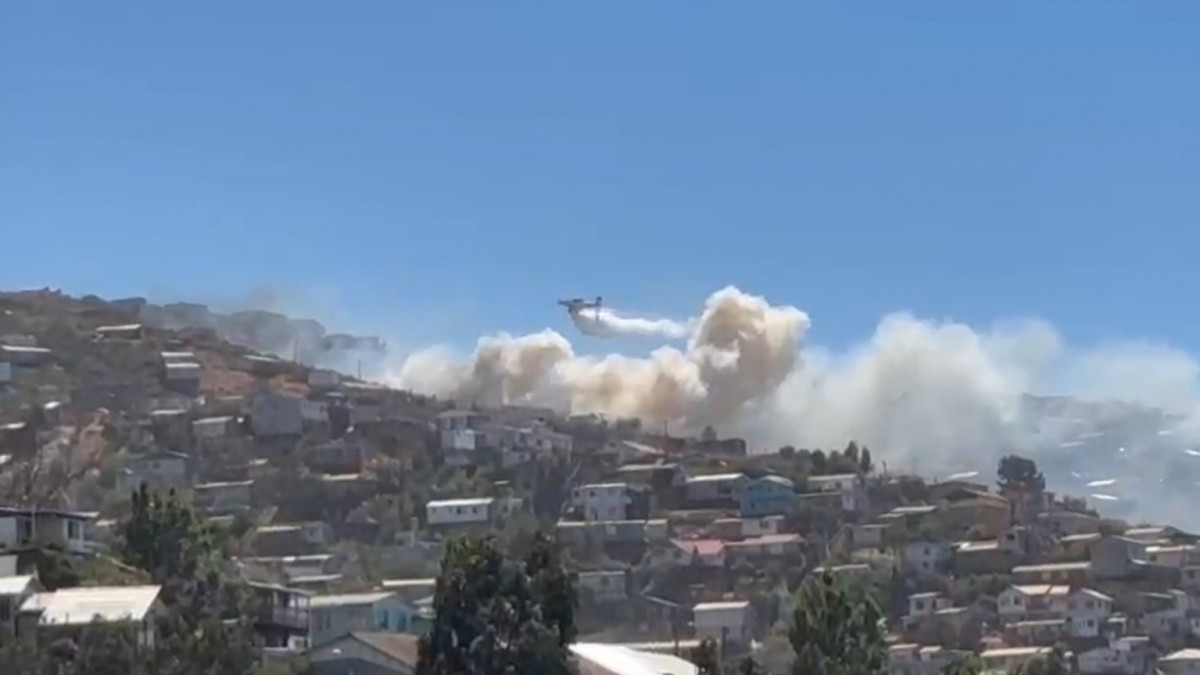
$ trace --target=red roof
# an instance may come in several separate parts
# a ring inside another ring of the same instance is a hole
[[[723,553],[726,545],[724,541],[717,539],[706,539],[684,540],[675,539],[671,541],[675,546],[688,553],[698,554],[703,557],[719,555]]]

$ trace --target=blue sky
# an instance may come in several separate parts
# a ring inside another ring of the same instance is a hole
[[[865,337],[884,312],[902,309],[981,324],[1013,316],[1045,316],[1077,342],[1148,336],[1200,352],[1200,326],[1191,320],[1200,216],[1200,2],[999,1],[549,3],[292,2],[10,3],[0,19],[0,225],[4,253],[0,286],[56,285],[77,293],[228,300],[266,287],[357,327],[409,340],[469,343],[482,331],[568,327],[552,303],[559,296],[604,294],[615,306],[687,316],[715,289],[731,283],[810,312],[816,341],[839,346]]]

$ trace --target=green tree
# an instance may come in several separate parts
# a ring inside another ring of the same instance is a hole
[[[792,675],[866,675],[882,672],[886,660],[882,614],[873,600],[861,592],[848,590],[827,572],[807,582],[802,589],[794,614],[789,637],[796,656],[792,666]]]
[[[420,639],[418,675],[459,675],[466,672],[481,675],[507,675],[511,673],[544,673],[548,675],[566,675],[571,672],[569,646],[576,636],[574,617],[576,598],[574,579],[564,568],[557,546],[544,534],[538,534],[523,560],[504,557],[493,537],[454,539],[447,544],[434,597],[435,615],[431,631]]]
[[[942,668],[939,672],[943,675],[979,675],[982,671],[982,665],[978,657],[972,655],[955,661]]]
[[[872,457],[869,449],[864,446],[861,451],[859,461],[859,470],[864,474],[869,474],[873,469]]]
[[[1018,455],[1009,455],[1002,458],[999,462],[997,472],[999,487],[1020,489],[1030,492],[1039,492],[1045,490],[1045,480],[1043,475],[1039,470],[1035,461]]]
[[[858,464],[860,457],[860,450],[856,442],[852,440],[848,444],[843,453],[844,456],[856,465]]]
[[[740,663],[738,669],[738,675],[767,675],[767,671],[763,668],[751,657],[745,657]]]
[[[163,583],[172,580],[184,580],[198,578],[212,563],[215,550],[215,532],[212,526],[199,518],[190,507],[172,492],[164,495],[149,491],[144,484],[132,495],[132,516],[123,524],[120,554],[124,562],[149,572],[156,582]]]
[[[697,668],[697,675],[721,675],[720,654],[718,644],[711,638],[704,638],[699,645],[692,649],[689,656],[691,661]]]
[[[1056,646],[1049,654],[1043,657],[1036,657],[1013,671],[1015,675],[1067,675],[1071,670],[1063,650]]]

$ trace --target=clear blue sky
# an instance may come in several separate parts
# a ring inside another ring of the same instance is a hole
[[[0,286],[57,285],[76,293],[230,298],[269,285],[291,296],[321,299],[349,322],[409,339],[471,341],[480,331],[565,325],[552,302],[559,296],[603,294],[618,306],[687,315],[710,291],[730,283],[809,310],[819,342],[837,345],[865,336],[883,312],[899,309],[981,323],[1009,316],[1043,315],[1079,341],[1142,335],[1200,351],[1200,327],[1193,319],[1200,221],[1200,2],[830,0],[821,2],[289,2],[9,2],[0,15]]]

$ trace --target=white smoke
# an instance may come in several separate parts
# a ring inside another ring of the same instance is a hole
[[[924,320],[902,312],[884,317],[869,340],[841,353],[802,343],[810,326],[807,314],[793,307],[775,305],[731,287],[712,294],[700,316],[688,325],[686,349],[664,346],[641,358],[615,354],[600,357],[576,354],[565,336],[550,330],[518,337],[503,334],[482,339],[472,356],[459,359],[441,347],[414,353],[391,380],[398,386],[483,405],[528,404],[548,406],[571,412],[641,417],[649,422],[673,422],[672,428],[696,430],[711,424],[723,435],[741,435],[761,451],[783,446],[839,448],[852,438],[871,447],[876,457],[897,468],[944,475],[961,470],[994,471],[995,459],[1008,451],[1034,455],[1052,480],[1085,495],[1085,481],[1127,474],[1133,461],[1144,476],[1156,465],[1164,469],[1146,480],[1181,480],[1200,464],[1181,449],[1200,445],[1199,366],[1188,354],[1143,342],[1072,349],[1045,321],[1021,321],[980,331],[960,323]],[[1125,501],[1135,502],[1140,513],[1179,506],[1155,490],[1122,481]],[[1173,460],[1153,465],[1146,458],[1169,452]],[[637,333],[673,338],[682,333],[649,330]],[[1077,397],[1073,399],[1029,399],[1029,394]],[[1169,424],[1174,433],[1159,434],[1159,424]],[[1156,407],[1151,413],[1132,404]],[[1070,468],[1083,479],[1069,479]]]
[[[570,315],[573,323],[584,334],[596,337],[658,337],[669,340],[685,339],[691,334],[693,322],[680,322],[668,319],[653,319],[621,316],[608,308],[574,310]]]

